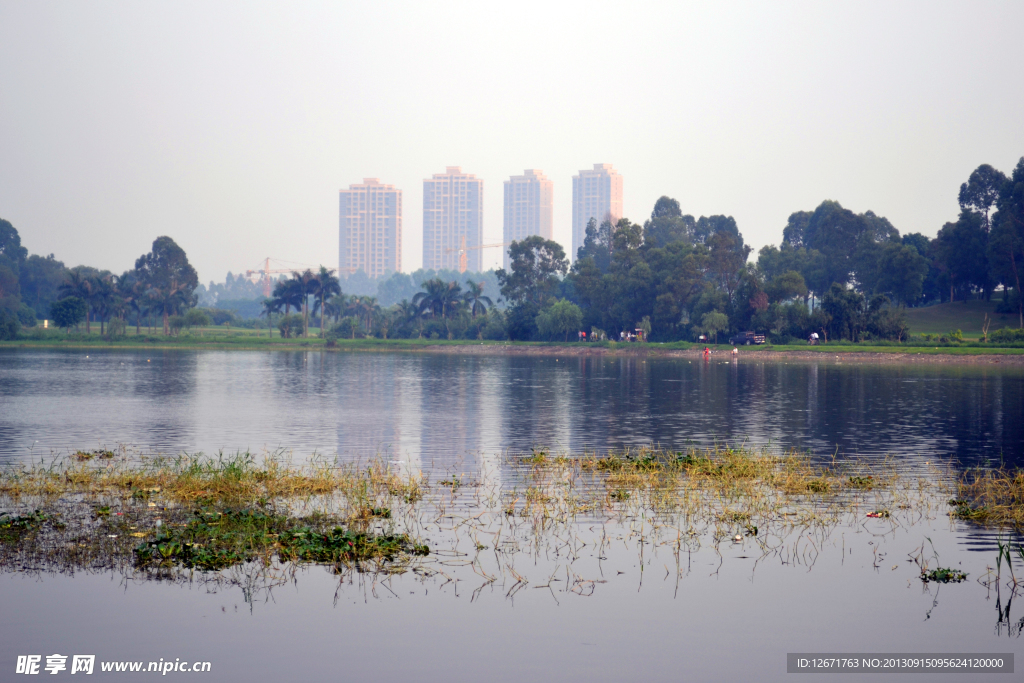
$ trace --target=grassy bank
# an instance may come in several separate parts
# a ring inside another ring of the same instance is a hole
[[[998,301],[971,300],[940,304],[918,308],[908,308],[905,312],[907,321],[914,334],[945,335],[952,331],[960,329],[966,339],[978,340],[982,337],[986,316],[990,326],[989,332],[1004,328],[1015,328],[1020,324],[1017,314],[998,313],[996,309],[999,305]]]
[[[59,331],[45,331],[32,335],[25,335],[17,340],[0,342],[0,348],[121,349],[206,349],[285,350],[322,349],[344,351],[419,351],[488,354],[514,353],[543,355],[626,354],[675,355],[681,353],[698,353],[705,346],[687,342],[654,343],[588,342],[520,342],[477,340],[385,339],[372,338],[339,340],[331,345],[316,337],[283,339],[278,336],[270,338],[243,329],[236,333],[216,330],[216,334],[189,334],[173,337],[130,334],[118,339],[106,339],[97,334],[65,334]],[[854,344],[845,341],[814,346],[804,344],[744,346],[739,349],[742,357],[759,354],[784,354],[805,356],[847,354],[907,354],[927,356],[1024,356],[1024,344],[1004,345],[968,341],[961,344],[928,342],[899,343],[891,342],[867,342]],[[732,345],[719,344],[708,346],[719,355],[731,352]]]

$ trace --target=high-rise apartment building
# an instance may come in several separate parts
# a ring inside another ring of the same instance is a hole
[[[614,170],[611,164],[595,164],[593,170],[581,170],[578,175],[573,177],[573,211],[571,260],[576,259],[578,249],[584,244],[586,225],[591,218],[595,218],[599,224],[609,218],[614,224],[623,216],[623,177]]]
[[[340,191],[339,275],[343,277],[361,269],[370,277],[377,277],[388,272],[401,271],[402,209],[402,192],[393,185],[381,184],[378,178],[365,178],[362,184],[351,184],[349,189]]]
[[[469,271],[481,271],[482,254],[480,248],[483,234],[483,180],[462,171],[460,167],[447,167],[445,172],[424,180],[423,199],[423,268],[437,270],[444,269],[455,270],[459,268],[461,247],[466,246],[466,266]]]
[[[533,235],[539,235],[552,240],[553,220],[553,183],[540,170],[528,169],[521,176],[512,176],[504,184],[504,207],[503,240],[505,244]],[[508,247],[504,247],[504,267],[507,271],[510,266]]]

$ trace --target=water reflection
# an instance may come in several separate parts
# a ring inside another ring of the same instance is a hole
[[[526,449],[538,445],[576,450],[613,448],[655,443],[671,448],[722,441],[777,445],[848,457],[875,457],[890,453],[928,459],[952,455],[965,464],[1020,464],[1024,453],[1024,370],[1003,366],[886,365],[666,359],[575,357],[470,356],[396,353],[121,351],[101,352],[8,350],[0,353],[0,459],[8,460],[59,451],[125,443],[160,452],[279,449],[362,457],[382,451],[415,467],[448,468],[507,448]]]

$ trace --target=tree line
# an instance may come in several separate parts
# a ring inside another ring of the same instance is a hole
[[[51,254],[45,257],[27,253],[14,226],[6,220],[0,221],[0,338],[13,338],[19,327],[34,327],[38,319],[49,318],[59,327],[68,330],[84,323],[87,333],[91,333],[92,324],[98,321],[102,333],[123,333],[127,321],[133,318],[138,332],[143,320],[160,321],[165,335],[170,333],[171,319],[189,313],[194,323],[202,325],[205,314],[189,312],[197,305],[194,293],[199,280],[185,253],[170,237],[159,237],[153,242],[152,250],[136,259],[134,268],[119,275],[87,266],[67,268]]]
[[[535,235],[510,245],[510,268],[484,274],[427,273],[391,275],[374,282],[356,277],[341,282],[329,269],[296,271],[275,283],[272,296],[259,303],[261,315],[285,337],[308,336],[312,319],[327,339],[373,336],[385,338],[564,340],[582,330],[591,338],[615,338],[638,330],[653,341],[716,339],[723,333],[754,330],[782,343],[818,332],[826,339],[905,339],[908,333],[904,308],[1001,294],[1000,310],[1016,313],[1024,329],[1020,271],[1024,266],[1024,157],[1009,176],[988,165],[979,166],[959,188],[959,218],[941,227],[934,239],[919,233],[901,234],[887,219],[870,211],[858,214],[828,199],[812,210],[791,213],[779,244],[762,247],[754,261],[734,218],[722,215],[694,217],[683,212],[678,201],[663,195],[645,222],[591,220],[572,266],[560,244]],[[51,256],[28,255],[11,223],[0,220],[0,335],[31,324],[47,310],[61,327],[126,322],[160,319],[165,335],[181,325],[208,323],[210,311],[196,310],[198,279],[183,250],[168,237],[162,237],[121,276],[83,266],[69,269]],[[384,306],[374,290],[396,303]]]
[[[1009,177],[985,164],[974,171],[959,190],[959,220],[944,225],[933,240],[920,233],[901,234],[888,220],[870,211],[858,215],[834,201],[824,201],[812,211],[797,211],[788,218],[779,246],[766,245],[751,263],[751,251],[732,216],[686,216],[676,200],[662,196],[643,225],[625,219],[588,223],[584,241],[571,268],[560,244],[534,236],[512,245],[510,272],[498,271],[502,295],[508,300],[507,331],[511,339],[548,339],[577,317],[581,328],[592,335],[618,337],[620,333],[647,329],[653,341],[695,340],[702,335],[715,339],[721,332],[755,330],[783,342],[822,332],[826,339],[905,339],[908,331],[903,309],[935,302],[958,301],[974,296],[988,299],[1001,288],[1001,310],[1015,312],[1024,328],[1020,275],[1024,260],[1024,157]],[[552,316],[560,322],[552,328]]]

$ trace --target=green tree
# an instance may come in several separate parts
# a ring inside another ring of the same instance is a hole
[[[423,291],[417,293],[413,298],[413,303],[418,306],[421,313],[427,314],[432,318],[440,316],[444,324],[448,338],[452,337],[449,321],[451,316],[463,302],[461,287],[457,281],[445,282],[440,279],[436,278],[422,282]]]
[[[512,242],[509,249],[510,271],[502,269],[497,272],[502,296],[514,305],[528,301],[541,307],[554,294],[568,269],[568,263],[563,249],[559,243],[534,235],[521,240]]]
[[[838,283],[834,283],[822,298],[822,308],[830,318],[830,325],[833,337],[838,339],[847,338],[854,342],[858,341],[865,322],[864,317],[865,297],[854,289],[849,289]]]
[[[993,228],[989,243],[989,252],[994,268],[994,273],[1004,285],[1014,285],[1018,310],[1020,328],[1024,329],[1024,292],[1021,285],[1021,271],[1024,267],[1024,156],[1016,166],[1010,178],[1001,188],[997,204],[998,210],[993,220]]]
[[[186,312],[184,318],[186,327],[190,330],[195,327],[201,328],[210,326],[212,322],[210,315],[204,310],[197,308],[192,308]],[[200,334],[202,337],[202,330]]]
[[[317,277],[309,268],[301,272],[293,271],[291,279],[291,287],[300,304],[303,323],[303,336],[308,338],[308,328],[309,298],[317,291],[319,284]]]
[[[16,340],[19,329],[19,321],[16,313],[5,308],[0,308],[0,341]]]
[[[135,266],[139,279],[145,283],[148,295],[152,304],[151,308],[162,315],[164,335],[170,334],[168,320],[170,316],[195,305],[194,292],[198,286],[198,277],[194,268],[189,264],[186,253],[169,237],[161,236],[154,241],[150,252],[139,257],[136,261]]]
[[[717,334],[728,329],[728,317],[723,313],[716,311],[712,311],[703,315],[701,319],[701,327],[705,333],[714,338],[717,345]]]
[[[808,290],[803,277],[800,273],[794,270],[790,270],[779,274],[766,284],[765,291],[769,302],[779,302],[798,297],[802,298],[806,297]],[[760,306],[761,310],[767,306]]]
[[[86,305],[85,321],[87,334],[91,334],[90,315],[90,306],[96,286],[96,279],[92,277],[90,272],[95,270],[82,266],[78,266],[67,272],[65,280],[58,288],[61,297],[76,297],[82,300]]]
[[[272,338],[273,324],[273,315],[282,311],[283,305],[282,301],[274,296],[263,300],[261,304],[262,308],[260,313],[260,317],[267,317],[268,325],[268,338]]]
[[[929,270],[928,262],[915,247],[900,243],[889,243],[879,255],[878,266],[879,275],[876,284],[875,291],[879,293],[890,294],[898,301],[906,305],[911,305],[918,301],[922,295],[924,282]]]
[[[614,227],[611,221],[606,219],[599,226],[595,218],[591,217],[585,228],[584,244],[577,250],[577,260],[590,258],[601,273],[607,272],[610,266],[613,249],[613,243]]]
[[[992,207],[997,203],[1002,189],[1008,180],[1005,174],[984,163],[972,172],[967,182],[961,185],[958,198],[961,209],[973,211],[982,215],[984,231],[988,233],[991,227],[989,213]]]
[[[69,296],[57,301],[51,305],[51,316],[59,328],[63,328],[70,334],[70,328],[79,324],[86,318],[87,310],[87,306],[84,300],[79,297],[73,296]]]
[[[46,257],[33,254],[29,256],[20,268],[19,281],[21,298],[37,312],[44,312],[49,310],[50,305],[59,298],[59,286],[63,282],[66,271],[63,263],[55,259],[53,253]]]
[[[681,241],[690,244],[694,242],[696,223],[692,215],[683,215],[678,201],[663,195],[656,203],[649,220],[644,223],[644,243],[653,248],[664,247],[672,243]]]
[[[325,337],[326,331],[324,321],[326,310],[326,302],[333,296],[341,294],[341,288],[338,278],[328,269],[321,265],[316,277],[316,284],[314,292],[315,302],[320,314],[320,321],[321,337]]]
[[[955,292],[960,291],[962,300],[975,288],[989,290],[989,270],[987,258],[988,241],[981,215],[975,212],[966,210],[961,212],[959,219],[954,223],[946,223],[936,236],[935,247],[938,261],[948,280],[951,302],[956,299]]]
[[[578,306],[561,298],[542,311],[537,317],[536,323],[539,332],[543,335],[550,338],[560,334],[564,334],[564,341],[568,341],[569,332],[581,330],[583,318],[582,311]]]
[[[478,314],[486,314],[488,307],[493,306],[492,300],[488,297],[483,295],[485,283],[481,282],[477,283],[471,281],[467,283],[467,290],[463,296],[467,306],[469,307],[473,318],[476,318]]]

